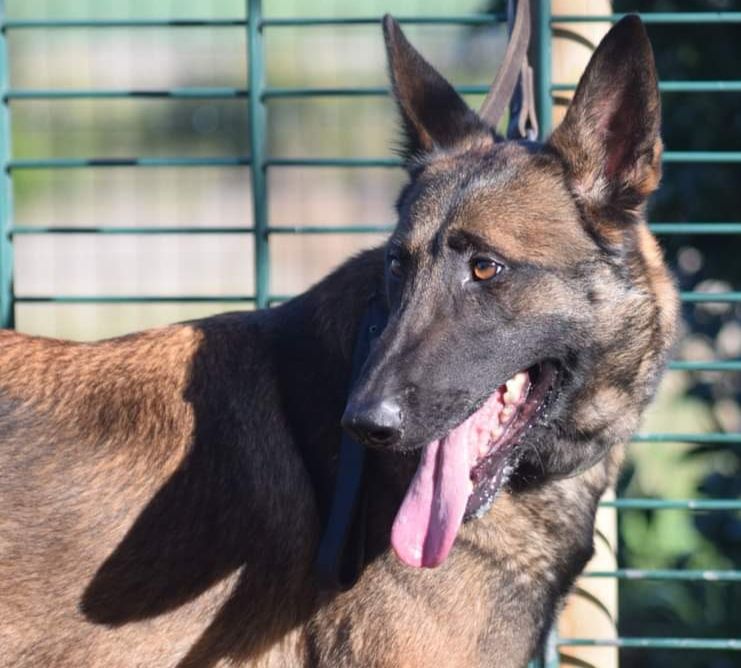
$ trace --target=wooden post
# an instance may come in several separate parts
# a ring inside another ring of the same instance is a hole
[[[602,638],[617,638],[618,587],[616,580],[609,578],[579,578],[559,620],[558,633],[559,637]],[[584,70],[595,47],[610,28],[610,24],[601,22],[575,23],[553,23],[552,30],[551,80],[555,83],[576,83]],[[616,511],[611,508],[601,508],[596,516],[595,555],[586,570],[612,571],[616,569],[617,527]],[[595,668],[618,668],[618,650],[610,647],[562,647],[561,657],[571,657]],[[551,0],[551,15],[604,15],[612,13],[611,1],[607,0]],[[552,123],[554,128],[562,119],[573,93],[559,91],[554,98]],[[561,666],[574,666],[575,662],[561,661]],[[604,498],[612,498],[614,493],[610,492]]]

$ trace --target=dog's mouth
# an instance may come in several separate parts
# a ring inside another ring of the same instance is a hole
[[[495,496],[511,473],[514,450],[548,401],[557,373],[553,363],[541,363],[516,374],[501,386],[473,413],[444,437],[433,441],[423,448],[419,465],[393,524],[391,543],[396,554],[406,564],[417,567],[435,567],[442,563],[448,555],[464,519],[481,515],[489,508]]]

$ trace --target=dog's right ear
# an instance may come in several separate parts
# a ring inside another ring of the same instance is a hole
[[[416,157],[439,148],[450,148],[473,134],[490,135],[490,132],[475,112],[471,110],[453,88],[419,53],[407,40],[397,21],[387,14],[382,20],[393,92],[401,115],[405,139],[402,156],[407,164]]]

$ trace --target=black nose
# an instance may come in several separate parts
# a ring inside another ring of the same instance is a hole
[[[385,399],[377,403],[349,404],[346,409],[341,422],[342,426],[359,441],[370,446],[387,446],[392,445],[400,441],[402,434],[402,422],[401,409],[398,403],[392,399]]]

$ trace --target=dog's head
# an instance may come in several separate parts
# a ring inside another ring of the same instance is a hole
[[[388,16],[383,22],[391,76],[405,135],[404,157],[410,179],[398,200],[398,224],[387,245],[386,277],[389,323],[373,348],[348,401],[342,424],[369,447],[421,452],[420,464],[394,524],[391,543],[408,564],[434,566],[444,559],[464,518],[484,512],[504,482],[572,475],[596,463],[614,443],[628,439],[647,400],[651,397],[672,337],[676,312],[675,290],[643,218],[644,203],[660,179],[660,106],[652,51],[640,19],[627,16],[610,31],[592,57],[562,124],[544,144],[502,140],[410,45],[396,22]]]

